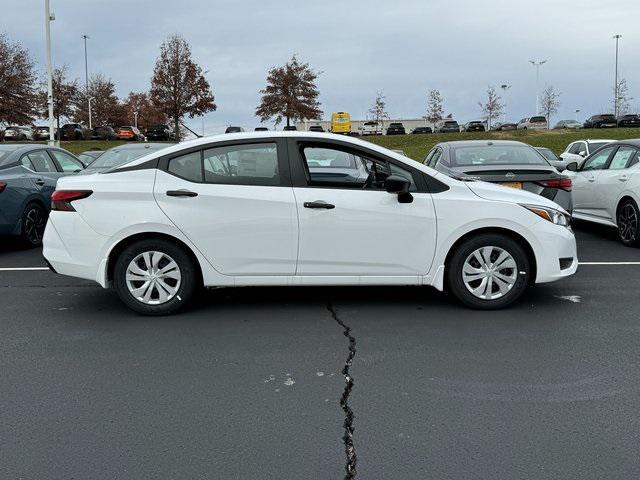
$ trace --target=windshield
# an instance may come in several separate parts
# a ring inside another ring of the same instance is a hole
[[[138,148],[119,148],[117,147],[107,151],[89,165],[89,169],[106,169],[120,166],[124,164],[165,147],[164,145],[160,146],[145,145]]]
[[[598,149],[605,145],[606,145],[611,142],[591,142],[589,143],[590,151],[593,152]]]
[[[14,151],[21,147],[21,145],[0,145],[0,167],[8,163],[8,158],[11,154]]]
[[[485,145],[479,146],[458,147],[453,150],[451,159],[452,167],[460,166],[507,165],[547,165],[544,159],[531,147],[524,145]]]
[[[449,126],[456,126],[458,125],[457,121],[446,121],[444,124],[444,125]]]
[[[537,148],[537,149],[547,160],[554,161],[559,160],[556,156],[550,149],[546,148]]]
[[[535,116],[530,118],[530,122],[533,123],[539,123],[543,122],[546,123],[546,118],[542,116]]]

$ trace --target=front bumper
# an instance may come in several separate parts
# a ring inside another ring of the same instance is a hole
[[[577,271],[578,265],[577,247],[575,237],[572,230],[551,223],[545,220],[541,220],[536,225],[536,244],[532,245],[536,258],[537,268],[536,283],[546,283],[556,281],[572,275]]]

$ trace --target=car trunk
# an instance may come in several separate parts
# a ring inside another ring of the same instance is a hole
[[[550,167],[535,167],[533,166],[496,168],[496,166],[489,167],[468,167],[459,169],[465,174],[476,179],[487,182],[499,184],[509,187],[525,190],[542,196],[551,200],[555,198],[557,187],[550,187],[544,184],[551,180],[556,180],[564,177]]]

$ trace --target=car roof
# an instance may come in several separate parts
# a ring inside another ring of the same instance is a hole
[[[452,148],[474,146],[488,145],[519,146],[530,146],[523,142],[508,140],[464,140],[460,141],[454,141],[442,142],[438,145],[446,145]]]
[[[146,142],[140,142],[138,143],[134,143],[124,144],[117,146],[111,148],[110,150],[135,150],[139,149],[156,147],[161,148],[175,145],[172,143]]]

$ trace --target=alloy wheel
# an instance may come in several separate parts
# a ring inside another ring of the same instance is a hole
[[[126,285],[132,296],[142,303],[149,305],[159,305],[170,301],[177,293],[181,285],[182,275],[178,264],[166,253],[155,251],[146,251],[136,256],[129,264],[126,271]]]
[[[495,246],[487,246],[476,249],[466,259],[463,265],[462,276],[465,287],[477,298],[485,300],[494,300],[502,297],[508,293],[516,283],[518,271],[516,262],[511,254],[502,248]]]
[[[626,242],[635,242],[638,225],[638,214],[633,204],[629,203],[623,206],[618,215],[618,224],[619,234],[622,240]]]
[[[26,237],[29,242],[34,245],[38,245],[42,240],[46,223],[46,219],[44,213],[41,208],[34,206],[27,211],[25,218],[24,228]]]

